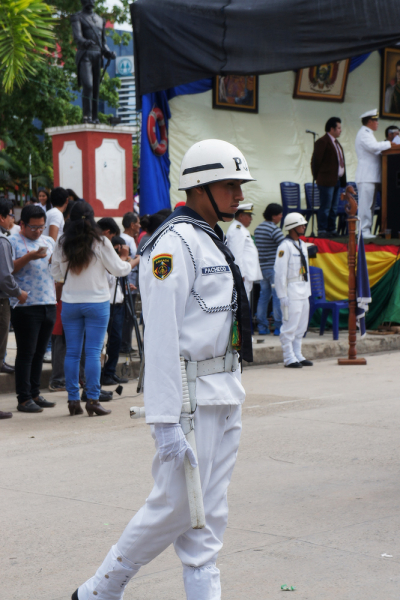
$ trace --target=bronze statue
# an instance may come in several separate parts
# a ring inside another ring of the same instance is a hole
[[[82,4],[82,11],[76,13],[70,17],[74,39],[77,45],[77,49],[75,60],[77,66],[78,78],[78,85],[82,85],[83,89],[82,94],[83,118],[83,123],[99,123],[98,112],[99,89],[102,77],[101,71],[103,66],[103,56],[107,59],[108,63],[103,72],[103,75],[111,59],[116,59],[116,54],[110,50],[106,43],[105,26],[105,20],[93,12],[95,0],[81,0]]]

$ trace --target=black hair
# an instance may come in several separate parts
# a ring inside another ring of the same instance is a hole
[[[329,118],[325,125],[325,132],[329,132],[332,128],[335,129],[337,125],[337,123],[341,123],[341,119],[337,117],[333,117]]]
[[[111,242],[114,247],[118,245],[125,245],[126,243],[124,239],[118,235],[115,235],[111,240]]]
[[[72,189],[68,188],[67,187],[66,191],[68,194],[68,196],[73,198],[73,201],[79,201],[80,199],[77,195]]]
[[[163,209],[154,214],[158,214],[166,218],[172,214],[172,210],[167,208]]]
[[[151,215],[145,215],[140,219],[141,226],[148,234],[152,235],[160,225],[164,222],[167,217],[160,213],[163,211],[160,211]]]
[[[64,220],[65,221],[69,218],[71,210],[75,203],[74,201],[69,199],[67,207],[63,214]]]
[[[395,130],[399,131],[399,128],[395,125],[391,125],[385,129],[385,137],[387,140],[389,132],[392,132],[389,130]]]
[[[124,229],[128,229],[132,223],[137,223],[138,221],[138,216],[132,212],[128,212],[123,216],[122,223]]]
[[[12,201],[1,197],[0,202],[0,216],[5,217],[7,217],[12,209],[13,209],[13,205]]]
[[[97,223],[98,227],[104,232],[109,230],[111,234],[120,235],[120,229],[117,224],[115,220],[111,217],[102,217]]]
[[[46,222],[46,214],[42,207],[37,205],[29,204],[24,206],[21,212],[21,216],[20,220],[26,225],[28,225],[31,219],[35,219],[44,218],[44,222]]]
[[[276,216],[283,213],[283,209],[282,205],[275,203],[272,203],[268,204],[263,214],[264,219],[268,221],[271,221],[273,216]]]
[[[68,199],[68,194],[67,190],[61,187],[56,187],[51,191],[50,198],[51,203],[53,207],[59,207],[64,206]]]
[[[63,252],[69,265],[70,270],[78,274],[88,266],[94,254],[92,247],[94,241],[103,242],[103,239],[95,221],[93,208],[87,202],[81,201],[79,202],[74,202],[71,209],[70,218],[65,227],[64,232],[59,241],[63,248]]]
[[[52,207],[52,206],[49,192],[44,188],[42,187],[38,189],[38,196],[40,192],[41,192],[45,194],[47,198],[45,206],[46,207],[46,211],[50,210]]]

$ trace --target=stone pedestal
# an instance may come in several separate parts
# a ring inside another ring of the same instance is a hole
[[[79,197],[83,198],[93,206],[96,217],[119,217],[129,211],[133,211],[133,176],[132,153],[132,134],[136,132],[135,127],[82,124],[69,126],[53,127],[45,130],[52,138],[54,178],[54,185],[73,189]]]

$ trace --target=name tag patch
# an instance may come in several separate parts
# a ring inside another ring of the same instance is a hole
[[[217,266],[203,267],[202,270],[202,276],[210,275],[212,274],[216,274],[229,273],[230,269],[228,265],[224,265],[222,266]]]

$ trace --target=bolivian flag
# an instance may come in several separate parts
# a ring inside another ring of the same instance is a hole
[[[367,329],[376,329],[384,322],[391,322],[400,323],[400,239],[399,245],[389,244],[383,239],[381,243],[365,244],[365,251],[372,299],[366,318]],[[326,300],[343,300],[348,299],[348,279],[347,244],[325,239],[311,238],[304,238],[305,241],[314,244],[318,247],[317,259],[310,259],[310,265],[321,268],[324,274]],[[348,311],[340,310],[340,327],[348,328]],[[317,316],[317,320],[313,319],[311,325],[316,326],[319,320]],[[331,325],[331,321],[329,318],[327,323]]]

